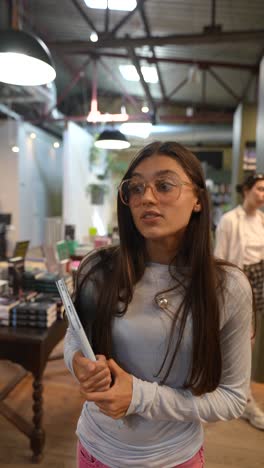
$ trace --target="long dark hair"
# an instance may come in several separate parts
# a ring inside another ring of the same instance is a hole
[[[185,293],[179,310],[175,311],[175,317],[173,321],[168,349],[159,372],[165,371],[161,383],[165,382],[171,369],[181,343],[188,314],[192,313],[193,331],[192,365],[185,386],[198,395],[215,390],[219,383],[222,369],[219,329],[220,314],[219,309],[219,295],[223,290],[224,274],[223,263],[214,259],[212,252],[210,226],[209,200],[202,169],[198,160],[189,150],[174,142],[153,142],[142,149],[131,163],[122,180],[129,178],[134,170],[141,161],[154,155],[163,155],[171,157],[178,162],[193,183],[202,208],[200,212],[193,212],[180,244],[169,267],[172,277],[174,272],[171,266],[180,264],[188,267],[185,280],[181,284],[184,288]],[[114,316],[123,315],[132,299],[134,286],[144,274],[146,259],[145,241],[134,224],[129,207],[123,204],[118,194],[117,206],[120,246],[98,251],[88,257],[82,264],[77,277],[76,302],[77,310],[81,302],[81,291],[90,279],[99,293],[97,300],[96,315],[93,319],[92,327],[92,339],[95,352],[111,356],[112,347],[111,324]],[[176,344],[173,340],[173,331],[177,320],[180,320],[179,337]],[[167,364],[168,353],[172,346],[174,350],[172,358]],[[179,285],[179,281],[175,278],[175,290]],[[81,313],[81,320],[85,323],[85,314]]]

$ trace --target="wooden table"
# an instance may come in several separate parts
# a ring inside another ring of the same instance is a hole
[[[42,395],[43,391],[42,380],[43,373],[48,360],[49,355],[56,345],[64,336],[66,331],[67,325],[65,321],[61,319],[56,321],[50,328],[43,330],[40,329],[26,328],[0,327],[0,359],[10,360],[23,366],[24,370],[11,381],[0,393],[0,413],[16,426],[22,432],[30,438],[30,445],[33,452],[32,461],[36,463],[41,461],[45,440],[45,432],[42,426]],[[27,371],[33,373],[33,424],[28,422],[13,410],[3,401],[16,384],[26,375]]]

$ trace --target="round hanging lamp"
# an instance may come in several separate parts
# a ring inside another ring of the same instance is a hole
[[[55,79],[56,73],[49,50],[42,40],[37,37],[23,31],[11,30],[0,31],[0,81],[6,83],[15,85],[28,86],[42,85],[49,83]]]
[[[129,148],[131,144],[128,141],[124,134],[117,130],[104,130],[99,136],[95,143],[94,143],[96,147],[104,149],[124,149]]]

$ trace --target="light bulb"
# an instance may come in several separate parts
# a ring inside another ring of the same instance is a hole
[[[90,35],[90,38],[91,42],[96,42],[98,41],[98,37],[97,33],[93,31]]]
[[[13,146],[12,146],[11,150],[12,148],[12,152],[17,153],[19,152],[19,147],[15,145]]]

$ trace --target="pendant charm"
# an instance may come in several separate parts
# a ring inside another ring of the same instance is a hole
[[[163,296],[159,297],[157,297],[156,300],[157,305],[162,309],[166,309],[168,306],[168,300]]]

